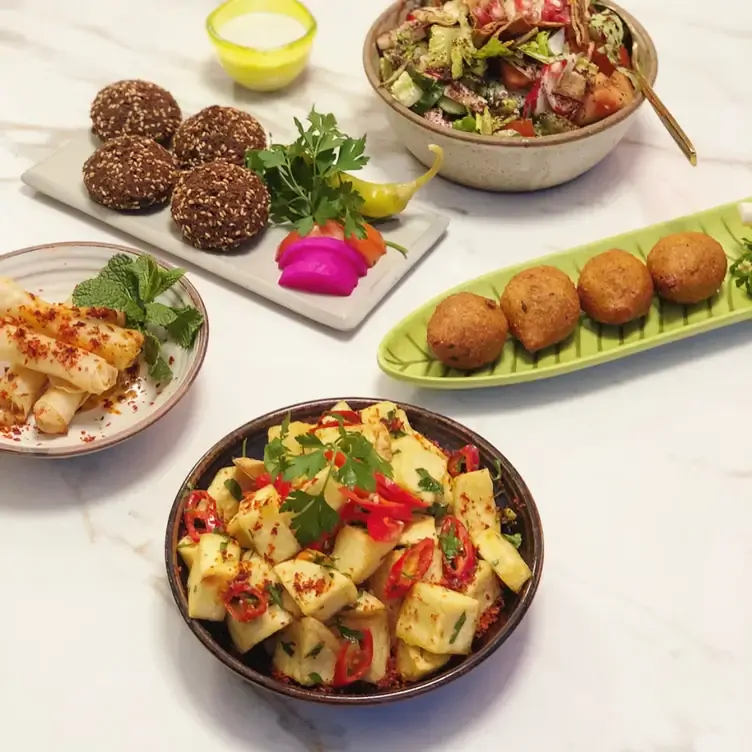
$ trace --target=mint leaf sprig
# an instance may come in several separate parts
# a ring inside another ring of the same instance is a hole
[[[730,273],[734,281],[737,288],[744,288],[747,294],[752,297],[752,242],[748,239],[742,239],[741,243],[744,249],[741,255],[730,267]]]
[[[72,298],[74,305],[80,307],[104,307],[125,312],[127,327],[141,331],[144,335],[143,356],[149,368],[149,376],[164,386],[173,378],[172,370],[162,352],[162,342],[155,330],[185,349],[191,349],[204,322],[204,316],[192,306],[172,307],[156,302],[157,298],[181,279],[185,273],[184,269],[163,270],[153,257],[145,254],[134,258],[126,254],[115,254],[96,277],[79,283],[74,290]]]

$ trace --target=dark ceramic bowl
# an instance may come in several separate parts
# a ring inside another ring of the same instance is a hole
[[[487,467],[501,466],[504,490],[497,502],[502,506],[514,498],[523,543],[520,552],[532,571],[532,577],[518,596],[505,589],[505,604],[499,618],[483,637],[476,639],[472,655],[466,657],[456,656],[437,674],[403,688],[379,689],[367,684],[354,685],[345,693],[339,692],[327,694],[280,682],[271,677],[270,658],[260,645],[241,657],[234,648],[224,623],[211,623],[188,618],[186,586],[188,571],[177,553],[177,543],[183,533],[182,524],[186,488],[206,489],[219,469],[232,464],[232,458],[240,455],[243,441],[247,440],[247,456],[262,458],[269,427],[279,424],[288,413],[293,421],[314,421],[340,399],[332,398],[289,406],[256,419],[235,430],[212,447],[190,472],[176,495],[168,520],[165,544],[165,559],[168,578],[176,604],[186,624],[208,650],[237,675],[254,685],[293,698],[322,703],[354,706],[378,704],[411,698],[445,685],[475,668],[497,650],[518,626],[531,604],[539,584],[544,557],[542,525],[533,497],[522,479],[510,462],[492,445],[474,432],[443,416],[416,406],[401,403],[412,427],[448,450],[456,450],[469,443],[476,445],[480,451],[481,465]],[[355,411],[383,400],[344,397]]]

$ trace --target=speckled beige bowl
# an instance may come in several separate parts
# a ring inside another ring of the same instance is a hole
[[[376,92],[396,136],[419,161],[428,166],[433,163],[433,155],[428,149],[428,144],[435,143],[444,148],[445,160],[439,175],[449,180],[469,187],[498,192],[534,191],[560,185],[581,175],[603,160],[620,142],[634,122],[637,111],[645,98],[639,92],[632,104],[606,119],[573,132],[540,138],[516,138],[512,140],[465,133],[431,124],[394,100],[390,93],[380,86],[378,58],[376,40],[379,35],[397,25],[404,0],[400,0],[388,8],[371,27],[364,46],[364,68],[369,81]],[[641,56],[638,61],[648,81],[654,85],[658,66],[656,48],[646,30],[636,19],[619,6],[610,2],[602,2],[628,21],[639,44]]]

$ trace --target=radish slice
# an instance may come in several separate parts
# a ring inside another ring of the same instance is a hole
[[[352,266],[342,260],[342,256],[335,252],[322,250],[308,250],[308,252],[300,255],[285,267],[279,280],[280,286],[307,292],[345,297],[350,295],[358,284],[358,275]]]
[[[316,236],[306,236],[285,249],[278,260],[278,264],[281,269],[285,269],[288,265],[310,252],[326,251],[340,256],[342,265],[349,264],[360,278],[367,274],[368,266],[363,256],[343,241],[335,238]]]

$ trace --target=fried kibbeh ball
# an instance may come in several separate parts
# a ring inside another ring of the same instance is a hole
[[[727,260],[723,247],[713,238],[704,233],[694,232],[680,232],[665,237],[658,241],[648,255],[647,267],[651,275],[657,292],[662,298],[675,303],[689,305],[701,302],[713,296],[721,288],[727,272]]]
[[[122,80],[108,85],[97,94],[91,106],[90,115],[94,134],[104,142],[123,135],[143,136],[162,144],[168,144],[177,130],[182,118],[181,110],[171,93],[156,84],[141,80]]]
[[[580,274],[578,285],[578,292],[582,309],[591,318],[597,322],[610,325],[622,325],[646,315],[650,309],[654,292],[653,280],[645,264],[639,259],[623,250],[612,249],[595,256],[585,264]]]
[[[511,333],[529,353],[533,353],[562,341],[574,331],[579,321],[580,303],[576,288],[570,278],[563,272],[552,266],[543,265],[524,270],[513,277],[507,285],[501,297],[501,307],[507,319]]]
[[[468,292],[462,292],[447,297],[437,306],[428,323],[427,332],[427,343],[437,359],[447,366],[460,370],[474,370],[490,364],[500,356],[508,335],[507,321],[499,305],[493,300]]]

